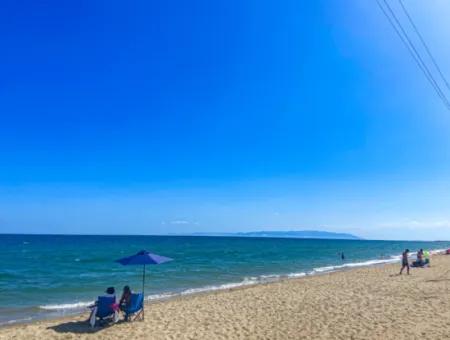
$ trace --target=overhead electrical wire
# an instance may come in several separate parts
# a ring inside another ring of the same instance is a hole
[[[448,90],[450,90],[450,85],[446,78],[442,72],[430,50],[423,37],[419,31],[412,18],[406,8],[402,0],[398,0],[404,12],[412,26],[414,30],[418,36],[427,53],[432,61],[441,78],[445,84]]]
[[[435,89],[438,95],[443,101],[445,106],[450,110],[450,103],[442,90],[425,63],[422,58],[411,39],[409,38],[408,34],[397,17],[395,13],[392,9],[387,0],[383,0],[389,11],[406,39],[411,47],[417,58],[421,66],[422,71],[426,74],[428,79]]]
[[[450,112],[450,103],[449,101],[434,78],[432,74],[428,68],[403,27],[392,9],[386,0],[383,0],[385,5],[391,14],[390,16],[389,14],[381,3],[380,0],[376,0],[379,7],[403,43],[416,63],[432,86],[443,103]]]

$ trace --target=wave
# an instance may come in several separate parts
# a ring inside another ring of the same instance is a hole
[[[330,266],[315,268],[307,274],[312,275],[316,273],[322,273],[331,272],[348,268],[366,267],[370,266],[386,264],[395,263],[401,261],[401,255],[393,255],[387,259],[371,260],[360,262],[347,263],[342,265]],[[430,255],[444,254],[446,251],[446,249],[437,249],[429,251]],[[418,254],[415,252],[410,252],[410,259]]]
[[[387,264],[394,263],[398,262],[400,260],[400,256],[391,256],[389,259],[371,260],[360,262],[347,263],[345,264],[332,266],[328,266],[315,268],[310,272],[307,274],[312,275],[318,273],[323,273],[332,272],[349,268],[367,267],[377,265]]]
[[[145,297],[145,300],[150,301],[158,300],[162,300],[170,298],[179,295],[176,293],[162,293],[160,294],[155,294],[149,295]]]
[[[392,256],[391,258],[379,260],[370,260],[362,262],[348,263],[341,265],[320,267],[316,268],[309,272],[294,272],[286,274],[274,274],[262,275],[258,277],[247,277],[239,282],[234,282],[215,285],[211,285],[195,288],[191,288],[177,292],[168,292],[149,295],[144,298],[148,301],[154,301],[163,300],[179,296],[191,295],[193,294],[224,290],[253,285],[277,281],[283,279],[290,279],[332,272],[348,268],[352,268],[394,263],[399,261],[400,256]],[[80,310],[94,303],[94,301],[82,302],[59,304],[43,305],[38,308],[50,311],[63,310]]]
[[[92,301],[88,302],[77,302],[73,303],[55,304],[45,305],[39,306],[40,309],[52,311],[50,310],[71,310],[84,308],[89,306],[93,304],[94,302],[95,301]]]
[[[291,273],[286,276],[290,278],[303,277],[307,275],[307,273],[303,272],[300,272],[296,273]]]
[[[13,325],[11,324],[19,323],[23,323],[27,322],[32,321],[32,317],[25,317],[25,318],[9,320],[8,321],[0,322],[0,326]]]
[[[187,289],[177,292],[168,292],[157,294],[152,294],[145,297],[146,301],[154,301],[163,300],[179,296],[183,296],[214,291],[218,291],[248,286],[277,281],[284,279],[289,279],[298,278],[337,271],[349,268],[366,267],[376,265],[386,264],[398,262],[400,260],[400,256],[393,256],[388,259],[372,260],[361,262],[346,263],[341,265],[318,267],[309,272],[293,272],[285,274],[275,274],[261,275],[257,277],[245,277],[241,282],[234,282],[215,285],[209,285],[201,287]],[[46,305],[40,306],[40,309],[51,311],[62,310],[80,310],[94,303],[94,301],[82,302]]]
[[[284,279],[291,279],[328,273],[354,268],[367,267],[395,263],[400,261],[402,255],[395,255],[385,259],[376,259],[358,262],[345,263],[341,265],[334,265],[314,268],[308,272],[293,272],[285,274],[273,274],[261,275],[257,277],[245,277],[241,282],[234,282],[215,285],[209,285],[195,288],[191,288],[176,292],[167,292],[156,294],[152,294],[145,297],[146,301],[155,301],[169,299],[178,296],[192,295],[193,294],[224,290],[270,282],[278,281]],[[80,311],[85,308],[94,303],[94,301],[84,302],[79,301],[74,303],[52,304],[39,306],[40,309],[51,311]],[[430,251],[431,255],[444,253],[446,249],[438,249]],[[416,255],[412,252],[410,256]]]
[[[445,254],[447,250],[447,248],[443,249],[439,249],[431,250],[430,253],[431,255],[440,254]]]

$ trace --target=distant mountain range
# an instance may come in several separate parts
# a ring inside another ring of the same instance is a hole
[[[339,239],[356,240],[360,240],[361,238],[357,236],[351,234],[345,233],[339,233],[322,231],[308,230],[302,231],[261,231],[249,232],[227,233],[209,233],[205,232],[189,234],[195,236],[225,236],[248,237],[263,237],[286,238],[302,238],[325,239]]]

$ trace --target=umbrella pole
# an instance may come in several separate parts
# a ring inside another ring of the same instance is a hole
[[[143,270],[143,275],[142,288],[143,298],[142,315],[143,320],[144,318],[144,313],[145,297],[144,291],[145,275],[145,265],[144,263]]]

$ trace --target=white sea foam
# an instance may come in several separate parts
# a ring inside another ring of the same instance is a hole
[[[229,283],[218,285],[212,285],[196,288],[187,289],[177,293],[173,292],[149,295],[144,298],[148,301],[162,300],[182,295],[188,295],[205,292],[212,291],[223,290],[235,288],[242,286],[253,285],[261,282],[261,279],[254,277],[249,278],[245,278],[242,282]],[[41,309],[51,311],[78,310],[85,308],[90,305],[94,304],[94,300],[89,302],[81,302],[61,304],[56,304],[44,305],[38,307]]]
[[[55,304],[45,305],[39,306],[40,309],[47,310],[69,310],[85,308],[94,303],[94,301],[89,301],[91,302],[81,302],[71,303],[59,304]]]
[[[353,268],[399,262],[400,256],[393,256],[388,259],[372,260],[362,262],[346,263],[342,265],[318,267],[307,273],[305,272],[294,272],[286,274],[274,274],[262,275],[258,277],[247,277],[243,280],[239,282],[234,282],[217,285],[209,285],[201,287],[187,289],[180,292],[171,292],[149,295],[144,298],[148,301],[154,301],[168,299],[177,296],[182,296],[213,291],[225,290],[245,286],[255,285],[260,283],[271,282],[286,278],[298,278],[302,277],[341,270],[348,268]],[[93,304],[93,301],[89,302],[82,302],[46,305],[40,306],[41,309],[52,311],[63,310],[79,310]]]
[[[149,301],[158,300],[162,300],[167,299],[173,297],[177,295],[176,293],[165,293],[161,294],[154,294],[146,296],[146,298],[145,299]]]
[[[308,275],[312,275],[316,273],[321,273],[332,272],[345,269],[347,268],[351,268],[364,267],[376,265],[386,264],[398,262],[400,258],[399,256],[393,256],[388,259],[370,260],[361,262],[347,263],[340,265],[331,266],[327,266],[315,268]]]
[[[263,282],[268,282],[280,279],[283,275],[277,274],[270,274],[266,275],[261,275],[258,279]]]
[[[299,272],[297,273],[291,273],[286,276],[289,278],[296,278],[303,277],[307,275],[307,273],[303,272]]]
[[[436,250],[431,250],[430,253],[431,255],[440,254],[445,254],[447,250],[448,249],[434,249]]]
[[[397,255],[382,259],[377,259],[359,262],[347,263],[340,265],[318,267],[308,272],[294,272],[286,274],[272,274],[262,275],[258,277],[247,277],[239,282],[234,282],[215,285],[209,285],[201,287],[187,289],[180,292],[169,292],[149,295],[144,298],[148,301],[154,301],[167,299],[178,296],[182,296],[213,291],[225,290],[240,287],[254,285],[267,282],[271,282],[286,278],[297,278],[314,275],[333,272],[347,269],[394,263],[400,261],[402,255]],[[51,311],[72,311],[81,310],[94,303],[93,300],[89,302],[82,302],[59,304],[54,304],[39,306],[40,309]],[[439,249],[430,251],[430,255],[445,253],[446,249]],[[415,253],[410,253],[411,257],[415,256]],[[13,322],[20,322],[26,320],[20,320],[18,321],[10,321]]]
[[[22,323],[27,322],[32,320],[32,317],[27,317],[25,318],[10,320],[4,322],[0,322],[0,326],[4,326],[13,324],[18,323]]]

